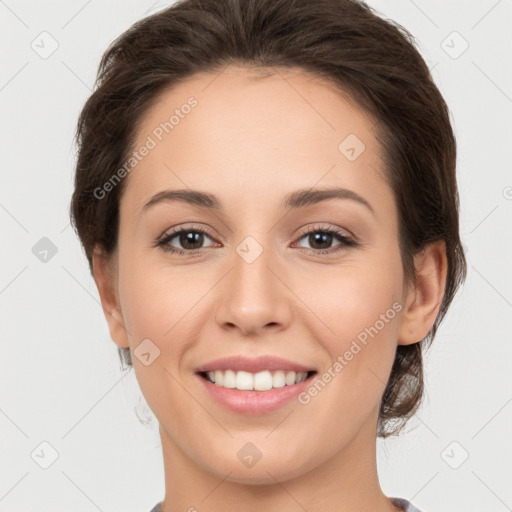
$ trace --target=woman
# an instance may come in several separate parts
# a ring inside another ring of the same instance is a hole
[[[257,510],[418,511],[408,500],[384,496],[376,469],[376,438],[396,435],[418,408],[423,394],[422,350],[429,345],[467,271],[458,229],[458,198],[455,169],[456,148],[447,107],[407,30],[381,18],[362,2],[350,0],[186,0],[136,23],[113,43],[101,60],[96,88],[81,112],[77,133],[79,149],[71,214],[99,291],[110,333],[123,361],[134,368],[142,393],[158,420],[163,451],[166,493],[151,512]]]

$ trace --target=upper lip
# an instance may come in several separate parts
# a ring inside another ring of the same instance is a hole
[[[224,370],[245,371],[255,373],[266,370],[282,370],[300,372],[307,372],[314,371],[314,369],[295,362],[278,357],[266,355],[255,358],[250,358],[243,356],[233,356],[214,360],[206,363],[195,369],[197,373],[219,370]]]

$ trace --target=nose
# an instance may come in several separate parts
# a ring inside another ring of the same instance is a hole
[[[293,294],[287,285],[285,272],[272,255],[270,249],[266,249],[254,259],[247,258],[243,251],[237,252],[233,255],[233,264],[231,270],[222,281],[218,289],[218,306],[216,312],[216,319],[219,326],[223,329],[229,331],[238,331],[239,335],[246,337],[268,336],[270,332],[276,333],[286,329],[290,324],[293,312]]]

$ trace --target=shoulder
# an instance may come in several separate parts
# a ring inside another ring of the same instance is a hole
[[[402,498],[398,498],[392,497],[391,500],[395,505],[403,509],[404,512],[421,512],[420,510],[413,506],[413,504],[406,500]]]
[[[391,497],[393,498],[390,498],[393,503],[394,504],[403,509],[404,512],[421,512],[420,510],[415,507],[408,501],[402,498],[397,498]],[[160,512],[160,510],[162,502],[159,502],[152,508],[150,512]]]

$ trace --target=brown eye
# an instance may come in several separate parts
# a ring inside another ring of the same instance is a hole
[[[306,243],[310,244],[310,248],[305,247],[313,252],[328,253],[333,253],[345,249],[349,246],[355,246],[357,243],[340,231],[329,228],[320,228],[316,227],[305,231],[300,235],[300,240],[305,239]],[[333,248],[332,243],[337,239],[340,243]]]
[[[196,228],[180,228],[164,235],[164,236],[156,245],[160,247],[165,251],[180,254],[193,253],[202,249],[206,238],[211,238],[205,230]],[[179,247],[175,247],[175,243],[179,245]]]

